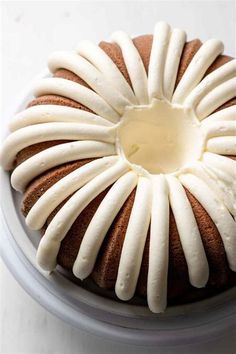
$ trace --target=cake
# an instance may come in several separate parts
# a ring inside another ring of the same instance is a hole
[[[32,90],[35,97],[22,112],[18,112],[10,124],[11,132],[4,142],[1,154],[1,163],[4,169],[12,171],[11,180],[12,187],[23,194],[22,209],[28,228],[41,231],[42,236],[37,252],[37,263],[45,270],[52,271],[59,265],[81,280],[90,277],[99,287],[113,290],[118,300],[129,301],[136,295],[145,298],[151,311],[156,313],[163,312],[167,305],[180,304],[204,299],[236,285],[236,121],[236,77],[236,60],[223,54],[224,48],[221,40],[211,39],[203,43],[198,39],[187,41],[185,32],[179,29],[172,29],[165,22],[158,22],[152,35],[144,35],[131,39],[126,33],[119,31],[113,34],[110,42],[101,42],[98,46],[87,40],[79,43],[75,51],[53,53],[48,63],[51,74],[37,82]]]

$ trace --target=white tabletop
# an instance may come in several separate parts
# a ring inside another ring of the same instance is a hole
[[[150,2],[146,1],[134,2],[66,2],[46,1],[16,2],[4,1],[2,5],[3,36],[2,49],[3,110],[2,115],[5,124],[6,113],[23,87],[38,73],[46,66],[46,58],[52,51],[60,49],[73,49],[77,42],[82,39],[90,39],[96,42],[100,39],[108,39],[111,32],[120,28],[131,34],[151,33],[156,21],[165,20],[173,26],[177,26],[186,30],[190,39],[198,37],[205,40],[214,36],[224,41],[226,53],[235,54],[236,45],[234,33],[235,13],[233,1],[174,1]],[[113,343],[79,331],[56,318],[39,305],[23,291],[1,261],[0,265],[1,277],[0,344],[1,353],[45,354],[104,353],[147,353],[147,348],[139,348],[117,343]],[[236,354],[236,337],[230,334],[214,343],[210,342],[189,348],[153,348],[148,351],[152,353],[193,353]]]

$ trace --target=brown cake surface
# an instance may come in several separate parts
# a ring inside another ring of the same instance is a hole
[[[206,287],[198,289],[190,285],[187,265],[175,220],[172,210],[170,210],[169,239],[168,297],[168,304],[178,304],[198,300],[215,294],[236,284],[236,273],[230,270],[222,240],[216,225],[198,200],[186,189],[186,194],[192,208],[199,230],[209,265],[210,274]],[[102,288],[114,289],[116,281],[122,248],[135,196],[136,190],[134,189],[115,218],[105,237],[98,255],[94,269],[91,276],[95,283]],[[58,264],[70,271],[74,263],[84,235],[90,222],[98,207],[110,188],[109,186],[93,200],[89,204],[79,215],[62,242],[57,259]],[[22,212],[26,216],[32,207],[48,188],[65,176],[76,169],[92,161],[94,158],[90,158],[62,164],[43,173],[31,181],[27,186],[22,204]],[[185,43],[180,60],[175,88],[179,83],[194,56],[201,47],[202,43],[198,38]],[[132,87],[131,82],[121,50],[116,43],[101,42],[99,46],[111,59],[118,68],[128,83]],[[45,105],[49,104],[67,106],[91,112],[89,108],[71,99],[53,94],[48,94],[39,97],[30,102],[28,106]],[[149,260],[149,250],[150,232],[148,232],[137,286],[136,294],[146,297],[147,291],[147,279]],[[139,53],[148,74],[148,70],[153,38],[153,35],[142,35],[132,40]],[[37,143],[25,148],[18,153],[15,165],[19,165],[24,161],[37,153],[57,144],[63,144],[64,140]],[[89,87],[87,83],[71,71],[61,68],[54,73],[54,77],[70,80],[84,86]],[[233,58],[223,55],[219,55],[207,70],[205,75],[209,74]],[[65,202],[64,200],[54,211],[47,220],[45,228]],[[216,110],[216,111],[235,104],[235,99],[231,99]],[[234,156],[229,156],[234,159]]]

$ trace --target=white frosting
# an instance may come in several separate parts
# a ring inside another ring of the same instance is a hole
[[[167,176],[167,179],[169,187],[169,195],[170,203],[175,219],[180,239],[187,264],[188,268],[189,278],[190,283],[194,286],[198,288],[204,287],[208,281],[209,273],[208,263],[202,242],[200,234],[191,205],[181,184],[178,179],[172,176]]]
[[[186,164],[192,161],[200,158],[203,147],[203,141],[204,137],[200,128],[200,125],[193,113],[191,109],[183,109],[176,105],[171,105],[167,102],[153,99],[149,106],[141,107],[132,107],[126,110],[118,129],[117,144],[119,153],[127,159],[131,163],[145,168],[148,172],[153,174],[174,172]]]
[[[204,168],[208,173],[213,180],[214,180],[215,184],[213,187],[209,184],[210,187],[215,191],[218,196],[218,197],[225,205],[231,214],[235,217],[236,217],[236,180],[231,177],[231,176],[226,174],[225,172],[218,169],[213,168],[215,167],[210,167],[204,166]]]
[[[19,129],[8,136],[6,140],[2,152],[3,156],[2,160],[2,164],[5,169],[11,169],[13,165],[15,157],[19,151],[23,150],[27,146],[42,142],[56,140],[96,140],[105,142],[114,143],[115,139],[113,128],[106,127],[100,126],[94,126],[85,124],[81,125],[74,123],[55,122],[53,123],[47,123],[34,125]]]
[[[137,98],[139,104],[148,104],[147,83],[147,77],[145,69],[141,58],[138,51],[134,45],[130,37],[124,32],[119,31],[112,34],[112,40],[120,46],[122,53],[129,75],[132,85],[135,94]]]
[[[44,236],[41,240],[37,252],[37,260],[39,264],[43,269],[51,271],[56,267],[56,260],[61,241],[63,240],[73,223],[87,205],[98,195],[114,182],[127,171],[127,164],[121,160],[111,167],[94,178],[74,194],[71,197],[58,212],[52,220],[47,229]]]
[[[178,70],[181,55],[186,38],[186,34],[183,30],[175,29],[171,32],[170,26],[164,22],[159,22],[155,27],[152,48],[150,56],[150,60],[148,72],[148,85],[149,99],[155,98],[171,100],[174,88]]]
[[[148,87],[149,99],[155,98],[159,98],[159,99],[163,98],[163,83],[165,64],[167,50],[169,41],[170,33],[170,26],[164,22],[160,22],[156,24],[154,31],[152,48],[150,56],[149,68],[148,73]]]
[[[233,98],[235,96],[236,88],[236,77],[229,80],[228,80],[215,88],[206,95],[200,102],[196,108],[196,113],[199,118],[199,119],[203,119],[213,112],[216,109],[226,102]]]
[[[214,137],[208,140],[206,148],[207,150],[208,151],[219,154],[228,155],[236,155],[236,137],[234,136],[221,136],[219,137]]]
[[[234,178],[236,179],[236,161],[233,160],[229,158],[212,153],[208,152],[205,152],[203,155],[203,162],[207,165],[211,167],[217,168],[217,169],[225,171],[225,173],[229,174],[230,175]]]
[[[220,54],[222,53],[224,47],[222,42],[216,39],[212,39],[205,42],[196,53],[187,68],[173,95],[172,100],[173,103],[179,103],[179,104],[183,103],[185,99],[201,80],[205,73],[208,68],[216,58]]]
[[[203,127],[207,138],[209,138],[219,136],[236,136],[236,122],[234,121],[208,121]]]
[[[153,194],[152,203],[151,219],[150,236],[149,259],[147,286],[147,299],[149,307],[152,311],[157,313],[162,312],[165,310],[167,302],[167,282],[168,274],[169,252],[169,208],[168,189],[168,185],[164,176],[165,175],[159,175],[152,178],[152,196]]]
[[[115,149],[114,145],[106,143],[93,141],[77,141],[54,146],[49,148],[31,157],[16,167],[11,176],[11,183],[14,188],[19,191],[23,191],[29,182],[37,176],[53,167],[57,166],[64,163],[81,159],[95,157],[100,157],[115,154]]]
[[[117,156],[112,156],[110,157],[106,157],[92,161],[75,170],[64,177],[57,182],[42,195],[33,206],[29,212],[26,218],[26,223],[31,229],[38,230],[42,228],[46,221],[48,217],[59,204],[68,197],[83,186],[89,181],[114,164],[118,160]]]
[[[236,106],[234,105],[220,110],[212,114],[206,118],[201,122],[201,126],[203,126],[204,127],[207,122],[213,122],[225,120],[227,121],[228,120],[230,121],[235,120],[236,122]]]
[[[164,80],[163,84],[164,96],[167,100],[171,101],[177,76],[180,59],[182,52],[186,39],[186,33],[183,31],[179,29],[174,29],[171,33],[166,58],[164,72]],[[157,36],[157,40],[158,42],[158,38]]]
[[[68,122],[80,124],[87,124],[107,126],[112,126],[113,124],[109,121],[93,113],[82,110],[75,108],[65,106],[53,105],[37,105],[28,108],[21,112],[15,115],[14,119],[10,122],[9,127],[12,132],[19,129],[24,127],[42,123],[57,122]]]
[[[57,70],[62,67],[74,73],[81,78],[101,97],[110,104],[112,108],[116,110],[119,114],[123,114],[124,110],[126,106],[132,104],[114,87],[113,87],[100,71],[91,64],[85,59],[79,55],[75,53],[71,52],[54,52],[49,59],[48,64],[51,71],[53,73]]]
[[[203,163],[204,169],[211,171],[213,174],[217,175],[217,184],[219,181],[219,185],[222,181],[223,182],[227,184],[234,184],[236,187],[236,181],[231,175],[224,172],[224,171],[217,168],[213,166],[208,166],[204,164]],[[229,195],[231,192],[236,195],[236,190],[234,186],[230,192],[229,190]]]
[[[130,194],[137,184],[137,175],[133,172],[128,172],[120,178],[111,188],[100,204],[87,229],[83,239],[75,262],[73,268],[74,275],[82,280],[90,275],[93,269],[100,248],[108,230],[119,211]]]
[[[197,177],[191,174],[180,175],[180,180],[185,187],[191,192],[200,203],[207,212],[215,224],[222,238],[224,245],[230,268],[234,271],[236,271],[236,224],[229,212],[224,205],[216,196],[214,192],[202,181]]]
[[[84,105],[90,109],[97,114],[107,119],[112,122],[116,123],[119,119],[120,115],[100,96],[90,89],[77,83],[65,79],[59,78],[46,78],[41,80],[35,84],[33,91],[36,97],[43,95],[52,94],[59,95],[71,99],[80,103]]]
[[[122,249],[120,260],[115,288],[116,295],[123,300],[128,300],[132,298],[135,292],[142,260],[143,252],[147,235],[147,233],[150,221],[152,196],[150,179],[143,177],[139,177],[135,198],[128,225]]]
[[[120,47],[131,82],[132,88],[110,57],[99,47],[88,41],[79,42],[76,52],[57,52],[50,57],[49,66],[52,72],[62,68],[72,71],[86,82],[90,88],[62,78],[46,78],[35,84],[34,95],[57,95],[71,99],[89,108],[92,112],[70,107],[50,104],[30,107],[17,114],[10,126],[12,132],[4,143],[1,153],[1,163],[5,169],[13,170],[11,182],[15,190],[23,191],[33,179],[52,168],[71,161],[99,157],[68,174],[43,193],[28,213],[26,223],[31,229],[41,229],[50,215],[64,200],[68,199],[51,221],[40,243],[37,255],[38,262],[45,269],[54,270],[61,242],[78,216],[99,193],[111,186],[94,215],[84,235],[73,269],[75,275],[83,280],[92,272],[100,248],[108,230],[117,214],[136,185],[137,189],[122,249],[115,289],[117,296],[123,300],[128,300],[134,295],[141,265],[148,229],[150,224],[150,239],[147,296],[149,307],[154,312],[163,312],[166,306],[169,246],[169,203],[172,208],[188,268],[190,283],[196,287],[203,287],[208,279],[208,264],[196,220],[182,184],[195,196],[214,222],[222,238],[231,270],[236,271],[236,224],[232,216],[236,217],[236,161],[218,154],[236,154],[236,106],[229,107],[214,113],[217,108],[235,96],[236,89],[235,60],[230,61],[203,78],[208,68],[223,50],[223,44],[215,39],[207,40],[195,54],[178,85],[174,91],[179,64],[186,38],[185,32],[178,29],[171,30],[167,23],[156,24],[147,75],[140,55],[132,40],[123,32],[115,32],[111,38]],[[14,169],[15,158],[18,152],[30,145],[59,139],[75,141],[53,146],[30,157]]]
[[[234,77],[235,76],[236,68],[236,60],[231,60],[209,74],[196,86],[185,100],[184,103],[187,106],[194,107],[194,109],[199,102],[199,101],[203,99],[203,97],[215,88],[224,82]]]
[[[138,103],[136,98],[131,88],[122,74],[115,64],[107,54],[98,46],[89,41],[84,40],[80,42],[77,47],[77,51],[81,56],[85,58],[96,67],[100,71],[113,86],[125,97],[134,104]]]
[[[203,180],[214,192],[217,196],[225,205],[229,211],[232,215],[236,216],[236,190],[235,188],[236,182],[231,176],[226,174],[220,170],[213,167],[208,167],[201,162],[195,162],[194,164],[185,169],[184,173],[191,173]],[[235,195],[233,191],[233,190],[235,190]]]

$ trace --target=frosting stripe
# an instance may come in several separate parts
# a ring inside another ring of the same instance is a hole
[[[2,157],[1,162],[4,168],[9,170],[9,169],[13,168],[14,161],[18,152],[22,150],[26,147],[37,143],[49,141],[60,140],[94,140],[112,143],[115,141],[114,128],[98,126],[86,125],[88,124],[79,125],[76,123],[72,123],[54,122],[52,123],[46,123],[22,128],[9,135],[6,139],[2,151]]]
[[[77,52],[83,57],[93,64],[110,82],[115,88],[121,92],[123,96],[127,98],[132,104],[137,104],[136,98],[131,88],[122,74],[115,64],[107,54],[98,46],[89,41],[86,40],[79,43],[77,47]]]
[[[115,146],[112,144],[101,142],[91,141],[79,141],[62,144],[51,147],[31,157],[25,161],[15,168],[11,176],[11,183],[14,189],[18,191],[23,191],[27,185],[32,179],[51,168],[67,162],[74,161],[81,159],[95,157],[101,157],[115,154]]]
[[[107,120],[95,114],[82,110],[75,108],[65,106],[55,105],[37,105],[28,108],[22,111],[15,115],[13,119],[9,125],[11,132],[15,131],[21,128],[28,126],[42,123],[57,122],[68,122],[80,124],[86,124],[108,126],[112,126],[113,124]]]
[[[125,301],[131,299],[134,295],[140,270],[144,248],[150,221],[151,207],[151,183],[149,179],[145,177],[139,177],[135,198],[129,221],[123,245],[121,255],[115,289],[116,294],[120,299]]]
[[[233,176],[228,175],[224,172],[220,170],[213,167],[211,167],[205,166],[205,168],[212,177],[213,175],[221,191],[220,199],[225,205],[228,209],[231,214],[235,217],[236,215],[236,180],[231,177]]]
[[[236,215],[236,206],[235,197],[233,191],[233,186],[234,182],[233,178],[227,175],[223,172],[214,168],[208,167],[203,164],[204,163],[199,162],[195,162],[191,167],[185,171],[191,173],[199,178],[208,185],[208,187],[212,189],[217,196],[219,200],[221,200],[227,208],[232,215]]]
[[[149,307],[152,312],[158,313],[163,312],[167,304],[167,283],[168,273],[169,251],[169,208],[168,189],[168,185],[164,176],[165,175],[159,175],[152,178],[152,196],[153,194],[152,203],[151,221],[150,236],[149,259],[147,286],[147,299]]]
[[[207,138],[209,138],[219,136],[227,136],[225,135],[232,136],[236,136],[236,121],[219,121],[214,122],[208,121],[208,123],[204,125],[204,130]]]
[[[99,206],[90,223],[83,238],[76,260],[73,267],[73,271],[74,275],[82,280],[88,276],[89,276],[93,269],[100,248],[108,230],[119,211],[130,194],[137,184],[137,176],[134,172],[130,171],[118,179],[106,195]]]
[[[209,152],[205,152],[203,155],[203,162],[208,166],[213,167],[217,169],[221,170],[230,175],[234,178],[236,179],[236,161],[233,160],[229,158],[219,155]]]
[[[126,106],[132,103],[124,97],[108,80],[106,80],[103,74],[84,58],[77,54],[72,52],[56,52],[49,57],[48,65],[50,70],[54,73],[58,68],[64,68],[74,73],[78,76],[82,78],[91,88],[114,108],[119,114],[123,113]]]
[[[196,109],[196,114],[199,118],[200,120],[212,113],[212,112],[223,104],[231,99],[235,96],[236,88],[236,78],[233,78],[223,83],[211,91],[204,97],[203,98],[197,106]]]
[[[186,39],[186,33],[183,31],[179,29],[174,29],[171,33],[170,39],[167,52],[165,65],[164,72],[164,97],[168,100],[170,101],[172,97],[178,71],[180,59]],[[159,40],[160,42],[160,38],[157,37],[157,41]]]
[[[231,106],[216,112],[212,114],[206,118],[201,122],[202,127],[203,127],[209,122],[227,121],[236,121],[236,106],[234,105],[232,106]]]
[[[185,257],[188,267],[189,279],[191,284],[196,287],[200,288],[205,286],[208,280],[209,274],[209,269],[207,260],[204,248],[202,242],[200,234],[191,205],[187,197],[184,189],[178,179],[172,176],[167,176],[167,179],[169,187],[169,195],[170,203],[175,219],[180,239]]]
[[[35,84],[33,91],[36,97],[49,94],[54,94],[69,98],[75,101],[84,105],[90,109],[97,114],[102,116],[110,121],[115,123],[119,121],[120,117],[118,113],[101,97],[93,91],[84,86],[66,79],[58,78],[46,78],[41,80]]]
[[[145,69],[141,58],[139,54],[130,37],[126,33],[121,31],[118,31],[112,34],[112,40],[117,44],[118,44],[121,49],[122,53],[129,75],[132,85],[135,94],[137,98],[139,104],[148,104],[147,81],[147,77]]]
[[[64,238],[75,220],[91,201],[126,172],[128,168],[127,164],[120,160],[114,165],[94,178],[78,191],[65,203],[52,220],[47,229],[44,236],[40,242],[37,253],[37,262],[44,270],[52,271],[56,266],[57,255],[59,251],[61,242]]]
[[[234,77],[236,72],[236,60],[232,60],[223,65],[206,76],[192,91],[186,99],[185,98],[184,105],[185,105],[189,107],[195,108],[199,101],[203,99],[204,96],[221,84],[226,81]]]
[[[86,164],[72,172],[67,175],[52,186],[41,196],[33,206],[29,212],[26,218],[26,223],[30,228],[34,230],[38,230],[42,228],[46,221],[48,217],[59,204],[73,193],[84,185],[89,181],[100,173],[112,166],[118,160],[118,156],[110,156],[106,157],[92,161]]]
[[[230,268],[234,271],[236,271],[236,224],[231,215],[226,208],[222,202],[218,199],[213,191],[202,181],[197,177],[191,174],[181,175],[180,179],[183,184],[198,200],[209,215],[215,224],[218,229],[223,241],[226,253]]]
[[[155,25],[152,47],[151,51],[150,58],[148,73],[148,87],[149,99],[156,98],[163,98],[164,82],[163,83],[164,75],[165,63],[168,46],[170,35],[170,26],[164,22],[160,22]],[[170,68],[169,65],[166,74],[166,75],[169,80],[168,74],[168,70]]]
[[[172,102],[181,104],[195,87],[196,87],[203,77],[206,71],[216,58],[219,55],[223,52],[224,47],[222,42],[216,39],[210,39],[203,44],[194,56],[187,68],[185,72],[176,89],[172,98]]]
[[[218,154],[231,155],[236,155],[236,137],[234,136],[221,136],[219,137],[214,137],[208,140],[207,145],[206,147],[207,151]]]

